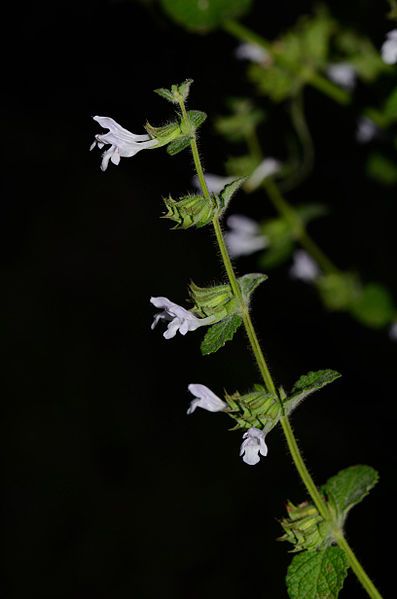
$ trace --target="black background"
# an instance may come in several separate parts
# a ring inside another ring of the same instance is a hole
[[[243,336],[213,357],[199,356],[200,331],[166,342],[159,331],[151,332],[150,295],[164,295],[183,305],[190,278],[202,286],[222,278],[221,266],[209,232],[170,232],[168,222],[159,220],[162,194],[186,192],[191,186],[192,164],[187,152],[171,159],[164,151],[143,153],[101,173],[99,152],[87,152],[98,126],[90,118],[96,114],[108,115],[138,134],[147,118],[156,125],[169,118],[172,107],[151,92],[155,88],[193,77],[190,106],[210,114],[199,142],[207,170],[219,173],[230,148],[212,132],[212,118],[224,111],[225,96],[253,92],[233,54],[236,42],[220,31],[207,37],[188,35],[168,21],[159,10],[150,11],[140,3],[121,2],[30,4],[3,22],[12,40],[3,50],[4,107],[2,117],[4,183],[1,220],[3,297],[2,318],[5,383],[0,435],[5,459],[4,490],[4,598],[129,597],[187,599],[285,597],[284,574],[290,558],[285,544],[275,543],[285,500],[301,501],[305,496],[279,430],[268,436],[269,454],[255,469],[245,465],[238,456],[240,433],[228,433],[228,419],[201,411],[187,418],[188,382],[202,382],[221,395],[223,389],[244,391],[259,379]],[[288,387],[302,374],[313,369],[334,368],[344,377],[306,402],[292,419],[313,476],[320,483],[343,467],[366,462],[380,471],[380,484],[349,518],[347,536],[385,596],[392,577],[384,556],[394,517],[395,375],[397,349],[384,331],[369,331],[345,315],[325,313],[311,287],[289,280],[287,266],[276,270],[255,296],[254,317],[276,380]],[[345,110],[313,90],[306,90],[307,110],[317,149],[315,174],[289,197],[293,201],[322,201],[330,207],[330,215],[310,228],[313,235],[342,268],[357,268],[366,280],[381,280],[397,295],[395,271],[395,190],[380,188],[365,177],[364,164],[368,149],[354,142],[356,118],[362,106],[380,101],[389,83],[381,81],[371,90],[359,85],[354,104]],[[369,34],[378,48],[391,25],[385,18],[387,3],[354,0],[328,3],[337,18]],[[280,0],[276,3],[259,3],[245,22],[267,37],[277,35],[313,6],[309,1]],[[262,195],[236,199],[235,209],[257,217],[273,214]],[[266,135],[270,153],[282,152],[277,123],[284,121],[279,107]],[[341,596],[352,598],[365,596],[351,575]],[[256,270],[255,256],[241,260],[236,267],[242,273]]]

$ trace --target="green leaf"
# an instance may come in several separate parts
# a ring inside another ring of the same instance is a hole
[[[333,273],[321,276],[317,279],[316,283],[325,306],[330,310],[347,310],[359,299],[362,291],[359,280],[355,274],[347,272],[343,273]]]
[[[322,490],[327,497],[329,503],[334,509],[342,524],[349,510],[363,499],[375,485],[378,480],[378,473],[374,468],[364,465],[356,465],[345,469],[329,479],[323,487]]]
[[[250,273],[238,278],[238,282],[244,297],[246,301],[249,301],[250,296],[253,292],[260,284],[268,279],[267,275],[260,273]]]
[[[207,332],[201,344],[201,351],[204,356],[215,352],[225,345],[227,341],[230,341],[242,323],[242,318],[236,314],[230,316],[210,327]]]
[[[380,284],[370,283],[364,287],[361,295],[351,306],[350,311],[359,321],[368,326],[375,328],[380,328],[390,323],[394,320],[396,310],[395,309],[392,298],[388,290]]]
[[[324,550],[316,551],[307,551],[295,556],[289,566],[286,579],[288,591],[290,599],[336,599],[343,585],[348,569],[348,564],[344,551],[337,547],[329,547]]]
[[[167,145],[167,153],[172,156],[177,154],[190,146],[191,141],[191,137],[189,136],[182,136]]]
[[[380,183],[387,186],[397,184],[397,161],[390,159],[379,152],[372,152],[368,158],[366,168],[368,175]]]
[[[226,20],[240,17],[250,9],[253,0],[161,0],[162,5],[166,13],[179,24],[191,31],[203,33],[214,29],[222,25]]]
[[[312,371],[307,374],[300,377],[293,387],[290,395],[284,402],[286,413],[288,414],[297,407],[298,404],[309,395],[338,379],[342,375],[334,370],[326,369],[328,370]]]
[[[230,201],[232,197],[235,193],[241,186],[245,180],[244,176],[239,178],[237,178],[226,185],[219,194],[220,200],[220,205],[222,206],[222,210],[226,210]]]

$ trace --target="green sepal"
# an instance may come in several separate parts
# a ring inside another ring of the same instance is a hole
[[[205,112],[197,110],[188,110],[187,113],[189,120],[191,124],[195,130],[199,128],[205,121],[207,119],[207,115]]]
[[[211,223],[214,217],[220,213],[218,197],[211,193],[210,201],[203,195],[195,195],[187,195],[175,200],[170,196],[163,199],[167,209],[167,213],[161,218],[167,218],[176,222],[175,228],[187,229],[194,226],[200,228]]]
[[[365,465],[357,465],[346,468],[330,478],[322,488],[322,491],[326,498],[330,509],[339,527],[342,527],[350,509],[362,501],[369,492],[376,484],[379,478],[378,472],[372,467]]]
[[[216,324],[209,327],[202,342],[200,347],[202,355],[208,355],[217,351],[233,338],[238,329],[242,323],[242,318],[237,314],[232,314]]]
[[[171,142],[177,138],[181,135],[181,131],[179,122],[175,121],[167,124],[163,126],[157,127],[152,126],[149,122],[146,123],[145,128],[148,134],[153,138],[155,138],[159,141],[160,145],[164,145]]]
[[[288,517],[281,519],[280,524],[284,530],[284,534],[276,540],[281,541],[286,541],[290,543],[295,547],[289,551],[292,553],[308,550],[314,550],[323,549],[332,544],[331,525],[323,519],[315,506],[307,501],[303,502],[296,506],[292,502],[288,501],[286,506]]]
[[[252,392],[242,395],[237,392],[231,395],[225,394],[225,400],[229,407],[225,411],[236,421],[236,425],[230,430],[241,429],[247,429],[251,427],[259,428],[264,430],[265,434],[275,427],[279,420],[282,413],[280,403],[275,395],[266,391],[262,385],[255,385]]]
[[[337,599],[339,593],[343,586],[349,566],[344,551],[338,547],[331,546],[319,551],[306,551],[294,557],[288,569],[286,580],[288,592],[290,599]]]
[[[245,301],[249,304],[250,297],[251,295],[259,285],[268,279],[268,276],[262,273],[249,273],[238,278],[238,282],[243,295]]]
[[[172,84],[171,89],[163,88],[159,88],[154,90],[154,92],[162,97],[172,103],[177,104],[181,101],[185,102],[187,99],[190,91],[190,87],[193,82],[193,79],[186,79],[185,81],[179,84]]]
[[[328,309],[337,311],[349,309],[355,301],[359,299],[361,294],[361,288],[360,283],[356,275],[352,273],[346,272],[344,273],[335,273],[327,274],[317,278],[315,282],[318,288],[324,304]]]
[[[225,284],[209,287],[199,287],[192,281],[189,287],[189,292],[194,305],[193,311],[200,317],[215,316],[220,319],[235,313],[237,309],[237,302],[233,295],[230,285]]]
[[[338,372],[328,369],[329,370],[312,371],[300,377],[293,387],[290,394],[284,402],[284,408],[287,415],[291,413],[299,404],[301,401],[314,392],[333,382],[341,376]]]
[[[167,147],[167,153],[172,156],[173,156],[184,150],[190,146],[191,140],[191,136],[188,136],[184,135],[186,136],[181,136],[174,141],[171,142]]]

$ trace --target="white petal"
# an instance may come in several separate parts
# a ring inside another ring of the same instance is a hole
[[[382,58],[385,63],[389,65],[396,64],[397,60],[397,28],[387,33],[387,39],[383,44],[381,50]]]
[[[330,64],[326,71],[328,76],[330,80],[344,88],[348,90],[352,90],[354,88],[356,79],[356,72],[354,68],[351,64],[342,62],[340,63]]]
[[[240,60],[249,60],[253,62],[259,63],[263,63],[269,60],[270,56],[268,52],[263,48],[257,44],[247,43],[242,43],[236,48],[235,52],[235,56]]]
[[[268,177],[279,172],[281,167],[281,163],[277,160],[273,158],[265,158],[256,168],[245,183],[245,188],[250,191],[255,189]]]
[[[235,215],[230,215],[227,219],[227,224],[230,228],[235,229],[241,232],[255,234],[260,233],[260,227],[256,221],[246,216],[238,214],[233,214]]]
[[[187,389],[198,399],[192,400],[192,405],[194,401],[193,411],[196,407],[200,407],[206,410],[213,412],[223,411],[228,405],[222,400],[206,386],[201,384],[190,384]]]
[[[147,134],[143,134],[139,135],[131,133],[130,131],[124,128],[120,125],[113,119],[109,117],[94,116],[93,119],[100,124],[103,128],[108,129],[119,139],[128,142],[134,141],[135,142],[149,140],[150,136]]]
[[[366,117],[361,117],[358,121],[358,125],[356,133],[356,140],[360,143],[367,143],[371,141],[376,135],[378,130],[374,122],[370,119]]]
[[[292,266],[289,271],[290,277],[307,282],[311,282],[315,280],[320,274],[320,270],[317,264],[313,259],[306,251],[302,250],[296,250],[294,253],[294,262]]]
[[[208,190],[212,193],[217,193],[221,192],[224,187],[228,184],[235,180],[235,177],[225,177],[210,173],[205,173],[204,177],[207,185]],[[193,184],[197,189],[201,190],[201,186],[197,175],[195,175],[192,180]]]
[[[395,322],[390,326],[389,331],[389,338],[393,341],[397,341],[397,322]]]
[[[242,456],[244,462],[250,465],[254,465],[259,462],[260,458],[259,454],[266,457],[268,450],[265,440],[265,434],[262,430],[252,427],[244,433],[239,455]]]

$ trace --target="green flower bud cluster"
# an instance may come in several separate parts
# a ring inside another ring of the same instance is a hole
[[[287,541],[293,544],[294,548],[289,552],[297,552],[305,550],[314,550],[323,549],[332,544],[331,528],[330,523],[325,521],[319,513],[314,505],[306,501],[301,503],[296,506],[289,501],[286,506],[288,517],[281,520],[280,523],[286,533],[277,539],[280,541]]]
[[[237,423],[232,430],[241,429],[248,429],[252,427],[263,429],[266,435],[279,421],[281,414],[280,402],[274,394],[268,393],[262,385],[255,385],[253,391],[247,394],[241,395],[237,392],[231,395],[226,394],[225,399],[229,407],[225,410]]]
[[[219,194],[210,193],[208,197],[199,194],[182,196],[178,200],[174,200],[171,196],[163,199],[168,212],[162,218],[167,218],[177,223],[174,228],[186,229],[193,226],[200,228],[211,223],[214,218],[219,218],[226,209],[233,195],[243,183],[244,178],[238,178],[225,186]]]
[[[189,287],[189,293],[194,304],[193,311],[196,315],[202,318],[210,316],[216,316],[218,321],[228,316],[237,312],[238,308],[238,303],[232,292],[230,285],[224,284],[218,285],[211,287],[200,287],[192,282]]]

